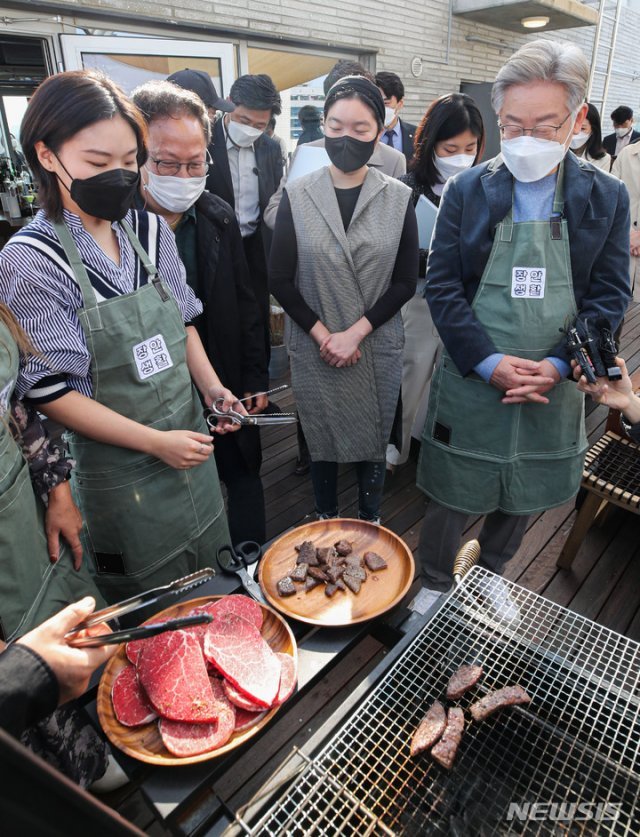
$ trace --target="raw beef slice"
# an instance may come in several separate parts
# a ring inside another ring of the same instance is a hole
[[[279,706],[287,700],[293,693],[295,689],[297,680],[297,673],[295,660],[290,654],[277,652],[276,657],[280,660],[281,666],[281,674],[279,688],[274,706]]]
[[[140,683],[158,714],[171,720],[200,723],[217,721],[218,703],[214,699],[200,642],[194,635],[182,630],[177,630],[158,635],[146,640],[139,657],[137,669]]]
[[[278,693],[281,670],[281,664],[254,624],[232,613],[226,613],[215,618],[208,628],[205,638],[205,655],[240,692],[262,708],[269,708],[273,703]]]
[[[255,712],[248,711],[240,708],[236,708],[235,732],[245,731],[256,725],[267,713],[266,710]]]
[[[140,639],[138,640],[134,640],[126,643],[125,650],[126,655],[130,662],[137,666],[138,659],[143,646],[149,640],[145,639]],[[165,620],[159,620],[148,623],[148,626],[155,624],[159,624]]]
[[[225,693],[230,701],[237,709],[241,709],[250,712],[258,712],[262,711],[263,707],[259,706],[253,701],[247,698],[241,693],[227,680],[224,678],[222,682]]]
[[[114,710],[117,720],[123,725],[132,727],[146,724],[157,718],[157,714],[149,703],[138,682],[136,668],[129,664],[117,676],[112,686],[111,696]]]
[[[214,616],[229,613],[239,616],[254,624],[257,629],[261,631],[263,620],[263,612],[261,606],[255,601],[247,596],[238,594],[233,594],[225,596],[213,604],[213,606],[206,611]]]
[[[159,730],[165,747],[174,755],[180,757],[195,756],[224,746],[235,731],[236,725],[236,715],[234,707],[228,700],[225,695],[220,681],[214,678],[211,683],[213,701],[216,706],[217,720],[213,723],[188,723],[172,721],[161,717],[159,724]]]

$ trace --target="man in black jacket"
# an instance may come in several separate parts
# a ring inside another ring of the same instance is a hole
[[[207,159],[210,125],[204,104],[195,94],[168,82],[151,82],[136,89],[131,96],[147,120],[149,132],[149,158],[142,172],[141,199],[149,210],[163,216],[175,232],[177,247],[186,269],[186,278],[204,304],[204,313],[196,322],[205,350],[226,386],[232,386],[246,398],[245,405],[250,413],[263,410],[268,401],[262,393],[268,388],[267,354],[263,334],[263,318],[251,286],[239,225],[230,206],[220,198],[204,191],[209,166]],[[215,454],[219,474],[227,489],[229,526],[233,542],[250,539],[263,543],[266,537],[263,487],[260,480],[261,448],[258,428],[244,427],[240,432],[216,439]]]
[[[404,105],[405,90],[401,79],[396,73],[385,71],[376,73],[375,82],[382,93],[387,114],[385,121],[385,131],[381,141],[401,152],[406,156],[407,165],[414,155],[414,137],[417,126],[400,119],[399,115]]]
[[[281,114],[281,99],[269,75],[242,75],[232,85],[229,97],[235,108],[216,122],[213,127],[212,158],[214,163],[207,180],[207,189],[228,203],[233,209],[239,224],[252,284],[263,318],[263,331],[267,354],[270,354],[269,327],[269,301],[267,263],[272,233],[262,222],[264,210],[273,194],[277,189],[283,174],[283,163],[280,145],[264,133],[272,117]]]
[[[602,143],[604,148],[610,155],[613,163],[616,158],[627,145],[633,144],[640,140],[640,132],[633,130],[633,111],[630,107],[622,105],[616,108],[610,115],[614,128],[614,133],[608,135],[604,138]]]

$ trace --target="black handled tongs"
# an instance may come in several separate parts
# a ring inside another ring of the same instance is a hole
[[[166,585],[155,588],[93,613],[79,624],[64,637],[69,639],[82,630],[103,622],[107,622],[116,618],[154,603],[169,595],[183,593],[206,582],[215,576],[215,570],[210,568],[204,568],[196,572],[176,580]]]
[[[77,629],[67,635],[67,644],[78,648],[117,644],[149,638],[160,633],[191,627],[197,625],[210,623],[213,619],[211,614],[204,613],[187,616],[145,626],[92,636],[77,636]]]

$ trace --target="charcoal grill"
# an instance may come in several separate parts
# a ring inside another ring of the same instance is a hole
[[[319,746],[312,741],[313,750],[292,754],[299,764],[292,781],[273,780],[274,793],[262,795],[262,808],[254,804],[251,819],[237,815],[233,830],[252,835],[341,835],[446,835],[477,837],[488,835],[637,835],[640,831],[639,797],[640,703],[640,645],[509,582],[504,582],[522,617],[517,624],[503,625],[484,595],[497,577],[480,567],[474,567],[360,701]],[[454,767],[448,773],[425,754],[413,760],[408,753],[411,736],[432,700],[443,697],[448,678],[461,664],[479,662],[485,670],[480,684],[459,702],[464,708],[487,691],[519,682],[533,698],[529,706],[509,708],[480,724],[472,723],[467,712],[467,725]]]

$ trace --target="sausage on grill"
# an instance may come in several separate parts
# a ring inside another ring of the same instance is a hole
[[[451,769],[457,753],[464,729],[464,713],[462,709],[458,707],[453,707],[448,710],[447,721],[446,727],[439,742],[435,745],[431,751],[431,756],[446,769]]]
[[[501,709],[509,706],[526,704],[530,703],[531,699],[525,690],[519,685],[513,685],[489,693],[485,696],[471,705],[469,709],[474,720],[479,722],[484,720],[495,712]]]
[[[468,690],[477,684],[483,673],[482,667],[478,665],[465,665],[460,668],[452,675],[447,686],[446,698],[450,700],[458,700]]]
[[[411,756],[415,756],[421,753],[435,744],[442,734],[446,726],[446,712],[441,702],[436,700],[420,723],[415,732],[411,741],[410,750]]]

